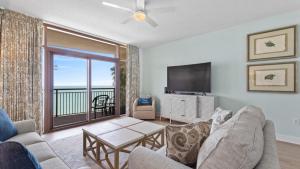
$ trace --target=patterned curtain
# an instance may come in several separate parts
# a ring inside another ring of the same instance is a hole
[[[134,100],[139,96],[139,81],[140,83],[139,74],[139,48],[135,46],[129,45],[128,44],[127,51],[128,55],[127,64],[126,86],[126,115],[128,116],[132,116],[132,108]]]
[[[40,118],[42,110],[42,105],[41,68],[41,58],[42,30],[42,22],[41,20],[30,17],[8,10],[0,10],[1,27],[0,32],[1,39],[0,44],[1,48],[0,57],[0,107],[7,111],[12,120],[16,121],[28,119],[35,119],[36,121],[37,129],[40,129]]]

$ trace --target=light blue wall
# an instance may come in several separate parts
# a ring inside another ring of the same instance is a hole
[[[300,137],[300,125],[293,124],[293,119],[300,118],[300,94],[262,93],[247,92],[246,65],[247,67],[246,54],[246,36],[247,34],[290,25],[300,24],[300,11],[299,11],[246,23],[230,28],[210,33],[176,41],[151,48],[143,49],[143,53],[141,57],[141,93],[154,95],[160,99],[163,94],[166,85],[167,73],[166,74],[167,66],[189,64],[205,62],[212,62],[212,93],[219,97],[218,101],[220,105],[228,109],[237,110],[241,107],[248,104],[256,105],[262,108],[266,114],[267,118],[275,122],[277,133],[287,136]],[[263,63],[289,61],[299,61],[299,57],[295,59],[289,59],[273,61],[255,62],[256,63]],[[298,68],[297,76],[298,80],[300,74]],[[298,32],[300,32],[300,25],[298,25]],[[297,44],[299,50],[300,43]],[[296,86],[299,90],[299,85]]]

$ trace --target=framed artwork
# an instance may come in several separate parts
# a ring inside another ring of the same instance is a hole
[[[296,62],[285,62],[285,63],[263,64],[252,65],[248,65],[248,71],[247,69],[248,79],[248,91],[254,91],[275,92],[296,92]]]
[[[262,32],[250,34],[248,36],[248,61],[266,60],[275,59],[279,59],[289,57],[295,57],[296,55],[296,25],[292,26],[291,26]]]

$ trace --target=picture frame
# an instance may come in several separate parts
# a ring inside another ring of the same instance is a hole
[[[268,30],[266,31],[249,34],[247,36],[247,59],[249,62],[253,61],[264,60],[268,60],[288,58],[296,57],[296,47],[297,49],[296,40],[296,33],[297,27],[298,26],[294,25],[292,26],[284,27],[276,29]]]
[[[247,68],[247,90],[249,91],[264,92],[285,92],[296,93],[296,68],[297,64],[294,60],[293,62],[272,63],[266,64],[260,64],[248,65]]]

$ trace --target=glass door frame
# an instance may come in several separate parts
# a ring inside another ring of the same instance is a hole
[[[93,54],[82,53],[77,51],[72,51],[64,49],[51,47],[47,47],[45,51],[44,66],[45,71],[44,78],[44,134],[54,130],[58,130],[64,128],[68,128],[88,123],[96,121],[99,121],[112,118],[116,116],[120,116],[120,69],[119,50],[119,46],[116,46],[116,52],[115,57],[110,57]],[[81,122],[76,123],[54,128],[53,123],[53,91],[52,93],[54,87],[53,74],[54,67],[53,63],[54,59],[54,55],[58,55],[67,56],[84,59],[88,60],[87,61],[87,82],[88,104],[87,121]],[[115,115],[113,116],[104,117],[100,119],[91,119],[92,105],[92,64],[93,59],[94,60],[115,63]]]

